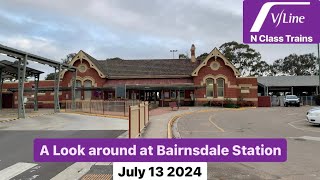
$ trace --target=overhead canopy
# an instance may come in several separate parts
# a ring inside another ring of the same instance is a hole
[[[9,74],[12,78],[13,77],[17,78],[18,74],[18,64],[6,60],[2,60],[1,62],[0,60],[0,70],[1,68],[4,75],[3,78],[8,77]],[[26,76],[33,76],[38,75],[43,73],[44,72],[28,67],[26,67]],[[6,75],[8,76],[5,76]]]
[[[59,92],[60,74],[61,70],[68,70],[73,72],[72,83],[72,107],[75,108],[75,86],[76,68],[67,64],[39,56],[19,50],[5,46],[0,43],[0,54],[6,55],[13,58],[18,59],[17,64],[8,63],[7,61],[3,61],[2,66],[2,71],[10,75],[17,77],[18,81],[18,118],[25,118],[24,93],[24,83],[27,76],[33,75],[35,78],[35,83],[36,89],[35,87],[34,104],[34,110],[37,111],[38,109],[37,99],[39,76],[42,72],[28,67],[27,66],[28,61],[33,61],[45,65],[47,65],[54,68],[55,78],[54,83],[55,81],[54,88],[54,112],[60,112],[59,97]],[[0,90],[0,105],[2,102],[2,90]],[[1,104],[0,108],[1,109]]]
[[[264,76],[262,77],[257,77],[258,83],[263,86],[270,87],[292,87],[311,86],[319,86],[319,76]]]
[[[61,69],[67,69],[71,71],[76,71],[76,68],[72,66],[62,63],[39,56],[29,53],[19,50],[9,47],[0,44],[0,53],[4,54],[17,59],[22,59],[26,57],[27,55],[27,60],[29,60],[37,62],[42,64],[51,66],[52,67],[56,67],[61,66]]]

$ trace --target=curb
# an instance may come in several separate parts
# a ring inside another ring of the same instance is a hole
[[[176,115],[172,118],[169,121],[167,127],[167,138],[170,139],[174,138],[173,133],[173,128],[172,130],[173,125],[177,119],[178,119],[186,115],[190,115],[189,114],[200,112],[198,111],[194,111],[190,112],[187,112]]]
[[[167,131],[168,129],[167,133],[167,137],[168,139],[172,139],[173,137],[173,132],[172,127],[174,123],[178,118],[182,117],[182,115],[177,115],[175,116],[171,119],[170,119],[168,123],[168,126]]]
[[[52,113],[48,113],[35,115],[26,116],[24,119],[29,118],[41,116],[48,115],[56,114],[53,112]],[[0,123],[5,123],[14,121],[19,120],[23,120],[18,118],[12,118],[14,119],[1,120]]]
[[[128,120],[128,117],[122,116],[105,115],[99,114],[94,114],[79,112],[64,112],[62,113],[71,114],[76,114],[80,115],[95,116],[99,117],[114,118]]]

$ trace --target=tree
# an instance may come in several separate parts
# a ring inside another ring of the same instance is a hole
[[[65,58],[61,58],[62,63],[66,64],[70,63],[70,62],[76,55],[76,53],[71,53],[67,55],[66,56]],[[55,74],[56,73],[49,73],[45,78],[45,80],[54,80]]]
[[[268,63],[264,61],[261,61],[257,63],[253,66],[252,67],[252,75],[255,76],[268,76],[272,75],[272,71],[271,67]]]
[[[201,54],[201,55],[197,57],[197,59],[202,61],[210,54],[206,53],[205,53]]]
[[[317,62],[317,58],[312,52],[308,54],[299,55],[295,54],[291,54],[283,59],[279,59],[275,61],[274,62],[272,66],[273,71],[273,75],[285,75],[294,76],[309,75],[313,75],[317,74],[317,67],[316,69]]]
[[[64,64],[68,64],[76,55],[76,53],[71,53],[66,56],[66,57],[61,59],[61,60]]]
[[[54,80],[55,76],[55,73],[51,73],[47,74],[47,76],[45,78],[45,80]]]
[[[186,54],[179,54],[179,59],[189,59],[188,55]]]
[[[265,61],[261,61],[261,54],[255,50],[249,47],[251,46],[245,44],[241,44],[234,41],[230,42],[228,42],[221,45],[219,49],[230,62],[240,71],[242,76],[255,76],[260,75],[267,74],[269,70],[269,66]]]
[[[115,58],[108,58],[105,60],[124,60],[118,57],[113,57]]]

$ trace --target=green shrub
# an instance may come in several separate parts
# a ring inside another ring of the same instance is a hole
[[[210,101],[206,102],[208,103],[203,104],[203,106],[208,107],[206,106],[210,106]]]
[[[230,98],[228,98],[224,100],[223,106],[226,108],[239,108],[239,106],[233,102]]]

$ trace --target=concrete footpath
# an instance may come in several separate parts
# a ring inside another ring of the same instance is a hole
[[[168,136],[168,124],[170,120],[179,115],[184,114],[195,112],[208,111],[219,109],[221,108],[197,107],[182,107],[178,110],[173,110],[169,107],[164,107],[166,108],[158,108],[150,111],[150,121],[147,127],[142,133],[140,138],[167,138]],[[89,171],[80,179],[83,180],[87,180],[92,179],[90,180],[107,179],[112,179],[112,172],[113,168],[112,163],[93,163]],[[126,133],[119,137],[117,138],[128,138],[128,134]]]
[[[209,108],[199,107],[182,107],[178,110],[171,110],[171,108],[167,107],[163,108],[158,108],[150,112],[150,122],[148,126],[142,134],[140,138],[167,138],[168,130],[168,124],[171,119],[178,115],[188,113],[194,112],[206,109],[208,109]]]

